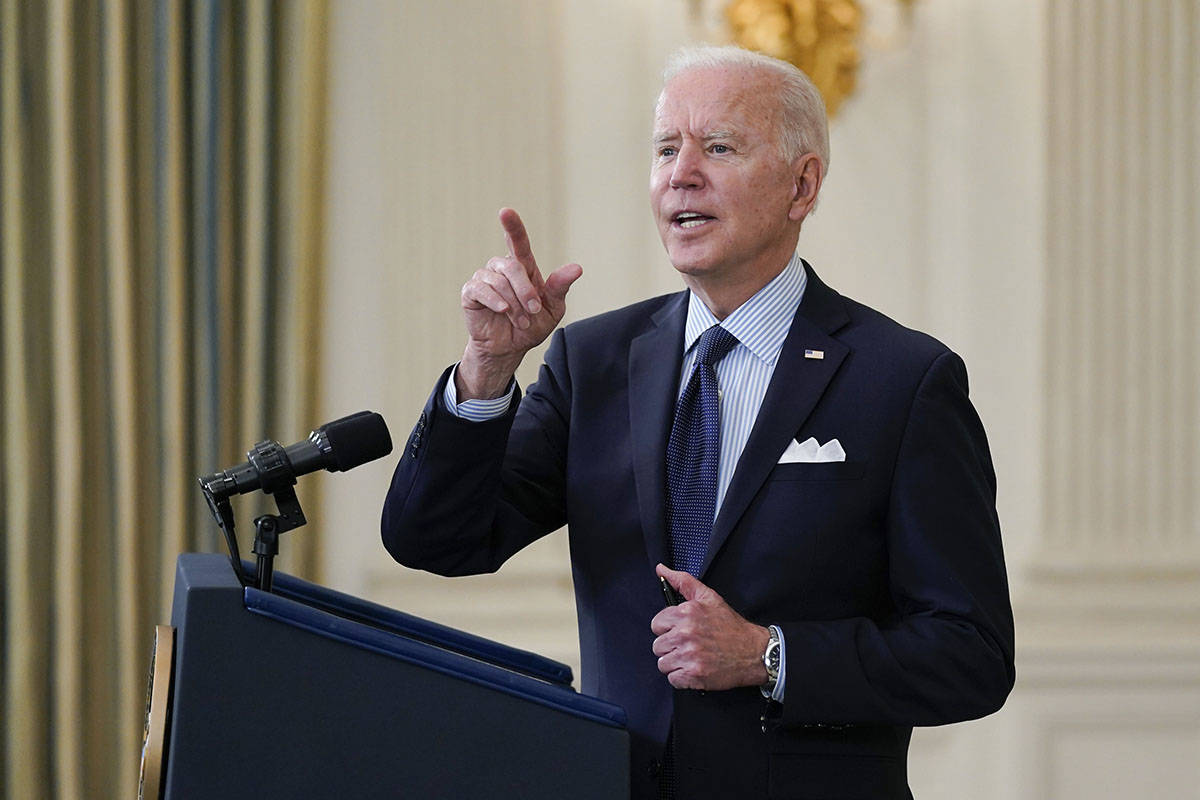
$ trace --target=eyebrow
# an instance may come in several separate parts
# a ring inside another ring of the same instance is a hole
[[[725,140],[738,138],[734,131],[721,129],[707,132],[701,136],[701,140],[705,142],[717,140]],[[659,132],[654,136],[652,140],[654,144],[659,144],[677,140],[681,137],[678,131]]]

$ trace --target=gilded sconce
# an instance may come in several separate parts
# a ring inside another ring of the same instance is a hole
[[[794,63],[809,75],[823,95],[830,116],[835,115],[843,102],[854,90],[860,59],[859,43],[863,33],[863,9],[859,0],[731,0],[723,7],[724,26],[736,44]],[[896,0],[907,17],[915,0]],[[693,7],[701,16],[703,0],[693,0]]]

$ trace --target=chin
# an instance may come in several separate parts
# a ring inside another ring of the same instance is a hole
[[[686,275],[699,275],[708,272],[712,267],[712,259],[706,254],[702,254],[668,250],[667,254],[672,266],[680,273]]]
[[[690,260],[681,260],[671,259],[672,265],[676,271],[682,275],[689,276],[698,277],[707,273],[708,269],[708,265],[703,263]]]

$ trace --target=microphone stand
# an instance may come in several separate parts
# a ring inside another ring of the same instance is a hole
[[[261,489],[275,499],[279,514],[263,514],[254,520],[256,532],[252,550],[257,556],[254,583],[262,591],[271,592],[273,577],[273,560],[278,551],[278,536],[307,523],[293,487],[296,483],[296,478],[282,446],[278,442],[267,440],[256,444],[248,454],[249,460],[261,478]],[[219,480],[208,481],[201,477],[200,484],[219,528],[224,532],[235,575],[243,586],[252,582],[241,564],[229,495],[230,489]]]
[[[294,490],[290,485],[277,489],[272,493],[279,509],[280,514],[264,514],[254,520],[256,532],[252,550],[257,555],[256,566],[257,588],[270,593],[273,579],[273,560],[278,551],[278,535],[307,523]]]

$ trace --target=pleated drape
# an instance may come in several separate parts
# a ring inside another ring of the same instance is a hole
[[[223,548],[195,482],[198,475],[236,463],[259,438],[298,439],[315,425],[321,263],[327,8],[324,1],[252,2],[137,0],[0,0],[0,319],[3,434],[0,438],[0,658],[1,787],[6,798],[135,797],[153,624],[167,620],[175,560],[180,552]],[[314,577],[317,534],[304,529],[286,538],[278,568]],[[244,541],[262,504],[242,497],[235,506]],[[312,517],[316,496],[301,489],[301,500]]]

